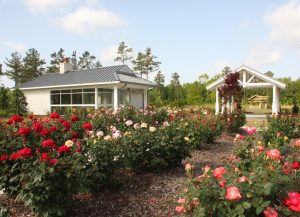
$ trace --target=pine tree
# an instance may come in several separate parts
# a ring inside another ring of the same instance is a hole
[[[159,64],[160,66],[161,62],[155,60],[157,57],[152,54],[152,52],[151,48],[146,48],[145,53],[139,52],[137,57],[136,60],[135,60],[131,62],[135,65],[134,66],[133,70],[139,72],[141,77],[142,77],[143,74],[147,74],[146,75],[147,80],[148,78],[149,73],[156,71],[159,69]]]
[[[47,73],[54,73],[59,72],[60,62],[61,64],[64,60],[65,55],[64,54],[64,49],[60,48],[61,49],[57,52],[53,52],[55,53],[50,54],[51,58],[52,58],[50,62],[50,66],[47,67]]]
[[[156,76],[155,75],[154,81],[157,85],[158,92],[159,96],[160,103],[162,103],[161,95],[162,89],[164,86],[165,78],[164,74],[160,71],[159,70]]]
[[[42,66],[46,64],[45,60],[40,58],[40,54],[39,53],[36,49],[32,48],[27,51],[23,60],[24,68],[24,70],[20,79],[20,83],[22,83],[33,79],[41,75],[45,72],[45,68]]]
[[[96,58],[93,54],[92,56],[88,51],[86,51],[81,55],[83,56],[79,57],[78,65],[78,69],[82,70],[85,69],[90,69],[98,67],[102,67],[101,62],[96,60]]]
[[[7,110],[9,107],[9,88],[6,88],[2,85],[0,88],[0,109],[3,110]]]
[[[16,88],[13,92],[13,103],[14,113],[20,115],[25,115],[28,111],[27,107],[28,105],[26,97],[22,91],[18,88]]]
[[[129,54],[133,52],[133,49],[129,47],[126,44],[125,46],[125,42],[122,41],[119,45],[117,54],[119,55],[113,60],[119,62],[120,62],[124,65],[126,60],[127,61],[128,61],[132,59],[134,57]]]
[[[174,87],[175,88],[176,100],[177,102],[179,99],[179,91],[180,83],[179,79],[180,77],[177,72],[176,72],[172,74],[172,79],[170,85]]]
[[[134,64],[133,70],[139,73],[140,75],[141,78],[142,76],[145,72],[146,71],[145,62],[145,58],[143,53],[141,52],[139,52],[136,59],[131,62]]]
[[[6,58],[6,61],[4,62],[8,68],[5,72],[4,74],[8,76],[8,78],[9,78],[15,82],[15,86],[17,87],[20,84],[22,73],[24,69],[22,58],[22,57],[19,52],[15,52],[11,54],[11,59]]]

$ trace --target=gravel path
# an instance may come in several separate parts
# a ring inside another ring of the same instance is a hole
[[[185,176],[184,166],[160,173],[150,173],[134,174],[120,187],[112,189],[106,189],[100,192],[98,196],[93,197],[89,194],[82,194],[78,195],[75,206],[68,212],[68,217],[82,217],[84,216],[93,217],[165,217],[176,216],[174,209],[177,203],[176,202],[184,188]],[[223,164],[225,158],[229,156],[232,150],[233,144],[233,137],[224,136],[215,143],[207,145],[200,150],[193,151],[191,158],[184,159],[183,165],[189,162],[193,164],[196,169],[201,168],[207,164],[213,167],[219,166]],[[0,194],[0,204],[10,209],[17,217],[33,217],[32,213],[20,203],[15,202]]]

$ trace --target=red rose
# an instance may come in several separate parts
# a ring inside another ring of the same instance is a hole
[[[288,194],[288,198],[286,198],[284,204],[288,206],[289,209],[295,212],[296,212],[300,213],[300,194],[297,192],[292,192]]]
[[[280,159],[280,151],[276,149],[269,149],[271,150],[267,150],[266,153],[269,158],[277,160]]]
[[[49,117],[53,119],[56,119],[60,117],[58,113],[56,112],[54,112],[50,114]]]
[[[20,157],[18,152],[11,154],[10,158],[8,159],[12,161],[13,161],[19,158]]]
[[[59,119],[60,124],[61,123],[65,122],[64,121],[64,120],[61,116]]]
[[[242,198],[242,197],[238,188],[236,187],[228,187],[226,190],[226,192],[225,199],[230,200],[238,200]]]
[[[48,153],[42,153],[40,156],[40,160],[43,161],[47,162],[48,161],[50,160],[50,157]]]
[[[70,147],[66,146],[67,145],[62,145],[64,146],[59,147],[58,151],[57,151],[59,154],[64,153],[69,153],[70,151]]]
[[[40,123],[34,123],[33,126],[33,130],[37,132],[38,133],[43,129],[43,125]]]
[[[271,207],[267,207],[263,212],[265,216],[266,217],[278,217],[278,212],[277,214],[276,210]]]
[[[169,119],[170,121],[174,121],[175,119],[176,118],[172,115],[170,115]]]
[[[213,172],[213,176],[218,179],[222,179],[224,173],[225,175],[226,171],[224,167],[218,167],[220,168],[216,168]]]
[[[56,126],[51,126],[50,131],[56,131],[57,130]]]
[[[71,132],[72,139],[80,139],[80,136],[78,132]]]
[[[67,131],[70,129],[71,123],[66,121],[65,120],[62,124],[62,125],[65,129]]]
[[[14,115],[13,115],[10,119],[11,122],[15,124],[15,123],[19,123],[23,121],[23,117],[22,116]]]
[[[20,135],[25,137],[26,136],[30,134],[30,129],[28,128],[21,127],[23,128],[20,128],[18,132],[19,134]]]
[[[74,122],[79,121],[79,117],[75,115],[74,115],[72,116],[71,117],[71,121]]]
[[[49,147],[53,149],[56,149],[56,145],[54,141],[51,139],[47,139],[49,140],[45,140],[42,142],[42,146],[45,148]]]
[[[53,166],[57,164],[58,163],[58,159],[51,159],[49,162],[50,166]]]
[[[82,127],[83,129],[88,130],[92,130],[92,126],[93,127],[91,123],[88,122],[82,125]]]
[[[0,161],[4,161],[8,159],[8,155],[4,154],[1,156],[0,157]]]
[[[32,152],[31,148],[24,148],[18,151],[20,158],[25,158],[30,157]]]
[[[299,162],[293,162],[292,166],[294,170],[295,169],[299,169],[300,165]]]
[[[28,118],[32,120],[34,117],[32,114],[27,116],[29,117]]]
[[[49,136],[51,132],[49,129],[43,129],[40,133],[41,136],[44,137]]]

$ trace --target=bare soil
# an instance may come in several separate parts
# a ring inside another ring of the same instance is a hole
[[[200,150],[194,150],[190,158],[184,160],[181,167],[158,173],[147,173],[133,174],[124,181],[120,186],[112,188],[106,188],[100,192],[96,197],[89,194],[80,194],[75,197],[75,205],[68,210],[67,217],[82,217],[86,216],[91,217],[165,217],[178,216],[174,210],[176,203],[184,188],[185,178],[184,164],[188,163],[192,163],[196,169],[196,171],[206,165],[213,167],[224,165],[224,160],[231,154],[233,146],[233,137],[223,135],[216,143],[204,145]],[[16,217],[34,217],[31,211],[21,203],[8,198],[4,195],[0,195],[0,203],[4,207],[8,208]]]

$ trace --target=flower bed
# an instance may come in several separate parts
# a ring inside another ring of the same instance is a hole
[[[175,208],[177,212],[194,216],[264,216],[268,217],[287,216],[299,216],[300,210],[300,199],[299,188],[300,184],[299,169],[299,162],[295,160],[295,151],[298,147],[298,140],[291,144],[286,143],[281,146],[275,144],[266,146],[260,141],[255,141],[251,136],[246,143],[236,144],[235,154],[229,158],[225,167],[220,167],[213,169],[208,166],[204,167],[200,174],[196,174],[191,164],[186,164],[187,183],[182,198],[178,201],[179,205]]]
[[[42,119],[30,115],[26,121],[21,116],[12,116],[9,121],[0,125],[0,158],[1,168],[0,187],[4,189],[6,194],[21,200],[37,214],[47,216],[63,216],[72,200],[71,196],[82,191],[88,191],[94,194],[111,180],[121,170],[133,170],[138,171],[161,170],[178,166],[185,157],[189,155],[191,150],[197,143],[214,140],[221,134],[222,126],[217,117],[211,116],[187,117],[177,111],[158,110],[152,107],[145,110],[137,111],[130,107],[126,107],[115,112],[108,110],[101,110],[92,115],[90,114],[77,116],[63,117],[54,112],[47,117]],[[196,131],[193,126],[199,126]]]

